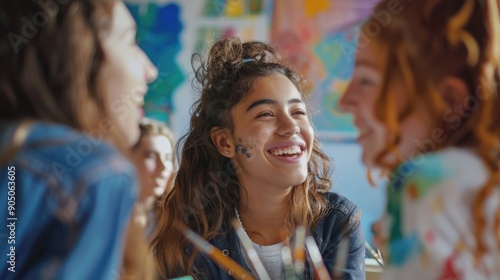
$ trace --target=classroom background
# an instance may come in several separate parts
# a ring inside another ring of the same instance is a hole
[[[307,79],[309,83],[307,94],[313,113],[313,121],[324,150],[334,161],[333,186],[332,191],[340,193],[355,202],[363,211],[363,226],[367,241],[371,242],[370,224],[381,216],[385,203],[383,181],[378,181],[375,186],[370,186],[360,159],[361,151],[355,140],[357,134],[350,117],[339,112],[337,102],[348,83],[353,69],[354,56],[360,32],[359,25],[377,2],[376,0],[279,0],[125,0],[138,25],[138,42],[159,70],[158,78],[150,87],[144,106],[146,116],[165,122],[172,128],[177,138],[187,132],[190,107],[195,99],[197,90],[192,86],[193,75],[190,62],[193,52],[204,52],[217,38],[235,35],[248,40],[259,40],[273,43],[291,58],[294,65]]]

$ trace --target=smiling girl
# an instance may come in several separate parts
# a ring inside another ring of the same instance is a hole
[[[160,197],[164,191],[170,191],[167,189],[167,182],[174,171],[174,138],[169,128],[162,122],[147,118],[143,118],[139,125],[141,131],[139,140],[132,148],[132,158],[138,170],[141,181],[141,190],[140,203],[152,203],[148,199],[156,200],[156,197]]]
[[[497,0],[413,1],[399,1],[398,13],[390,15],[390,20],[371,41],[357,52],[354,76],[340,103],[341,110],[352,113],[360,133],[357,140],[363,149],[362,160],[367,167],[380,169],[389,175],[387,215],[373,227],[376,242],[387,249],[388,258],[385,279],[500,279],[500,273],[500,181],[500,129],[498,118],[500,103],[498,96],[500,52],[500,18]],[[387,14],[395,2],[388,0],[379,4],[373,15]],[[365,26],[373,25],[375,18],[369,18]]]
[[[237,218],[252,242],[272,279],[284,278],[283,262],[281,258],[281,245],[293,231],[296,223],[310,226],[326,266],[331,273],[341,239],[347,239],[349,244],[342,279],[364,279],[364,241],[360,224],[360,211],[352,202],[341,196],[331,192],[330,165],[327,157],[320,149],[311,125],[302,90],[304,81],[286,65],[274,48],[262,42],[243,42],[235,37],[214,43],[206,60],[199,55],[193,55],[193,62],[197,80],[201,85],[201,96],[194,105],[189,132],[184,137],[179,170],[176,177],[173,189],[166,199],[160,219],[159,231],[153,242],[155,254],[164,276],[169,277],[192,274],[199,279],[231,279],[230,275],[220,268],[207,257],[190,249],[185,238],[172,225],[176,220],[180,220],[246,269],[255,275],[244,254],[236,234],[231,228],[229,220]],[[305,272],[306,279],[312,279],[313,275],[311,265],[308,261]]]

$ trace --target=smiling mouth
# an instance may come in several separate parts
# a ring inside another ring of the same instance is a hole
[[[365,137],[370,134],[370,130],[368,129],[359,129],[359,132],[358,139],[366,138]]]
[[[167,179],[166,177],[155,177],[154,180],[155,183],[159,184],[163,184]]]
[[[275,156],[292,158],[296,158],[301,156],[303,152],[303,150],[301,146],[295,145],[296,146],[284,147],[274,148],[269,150],[268,152]]]

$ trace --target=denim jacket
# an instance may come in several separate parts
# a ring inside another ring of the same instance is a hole
[[[331,275],[336,261],[337,250],[341,240],[345,237],[349,239],[348,253],[347,253],[345,266],[343,270],[341,279],[365,279],[365,249],[364,244],[365,240],[363,235],[361,223],[361,211],[355,204],[346,198],[336,193],[327,193],[326,196],[330,204],[330,209],[327,215],[321,219],[315,229],[313,234],[320,251],[326,267]],[[237,234],[232,230],[228,230],[227,234],[218,236],[209,242],[234,260],[249,272],[251,271],[242,254],[242,249]],[[195,263],[196,275],[198,279],[216,279],[220,280],[233,279],[225,270],[221,268],[208,257],[202,253],[200,253]],[[306,260],[305,275],[305,279],[314,279],[312,263]]]
[[[12,227],[8,228],[4,226],[0,228],[0,279],[114,279],[118,276],[124,232],[137,194],[137,179],[135,169],[118,151],[100,138],[93,138],[60,124],[34,122],[29,129],[27,136],[19,151],[9,158],[7,163],[0,167],[0,220],[12,222]],[[0,154],[12,148],[12,138],[19,123],[0,123]],[[7,203],[8,199],[14,207],[8,210]]]

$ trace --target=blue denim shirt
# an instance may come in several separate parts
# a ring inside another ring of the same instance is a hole
[[[124,230],[138,192],[135,169],[116,149],[98,138],[91,138],[64,125],[35,122],[30,129],[22,147],[6,164],[0,167],[0,219],[3,223],[0,227],[0,279],[117,279],[120,264]],[[0,127],[0,154],[12,148],[12,137],[17,124],[13,123],[2,123]],[[7,206],[9,197],[15,197],[13,207],[9,210]],[[15,223],[11,229],[5,226],[6,221]],[[8,186],[15,186],[14,190],[9,192]],[[14,170],[8,178],[8,169]]]
[[[341,279],[365,279],[365,249],[364,245],[365,241],[362,230],[361,221],[361,211],[355,204],[346,198],[336,193],[327,193],[326,196],[330,204],[330,209],[327,215],[321,219],[315,229],[313,234],[320,251],[326,267],[331,275],[336,260],[337,250],[341,240],[345,237],[349,240],[348,252],[345,265]],[[219,236],[209,242],[218,248],[238,263],[248,271],[251,271],[244,259],[237,234],[233,230],[229,230],[227,234]],[[200,253],[195,263],[195,267],[197,271],[196,275],[198,279],[212,279],[225,280],[233,279],[226,271],[221,268],[204,254]],[[307,261],[305,272],[305,279],[313,279],[313,270],[311,262]]]

